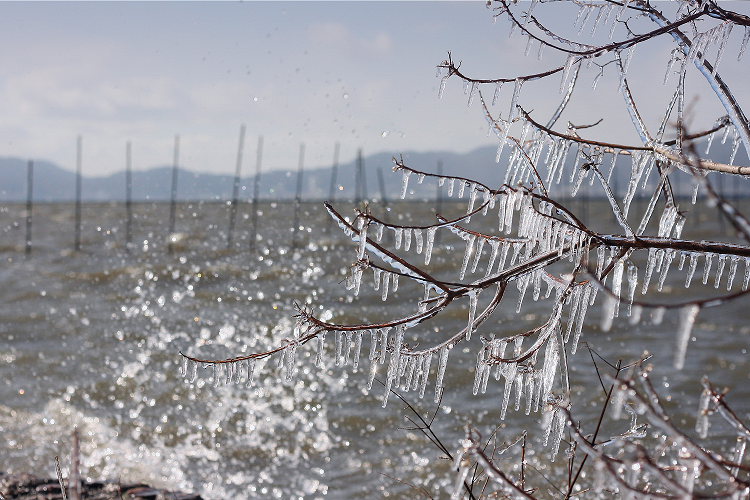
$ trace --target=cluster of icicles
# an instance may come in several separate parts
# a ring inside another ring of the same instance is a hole
[[[481,338],[482,345],[477,354],[473,393],[485,392],[490,376],[505,378],[500,418],[504,418],[515,386],[515,410],[519,410],[524,396],[526,414],[546,410],[546,432],[558,445],[563,428],[560,409],[569,404],[552,393],[552,385],[560,360],[560,342],[567,343],[572,339],[571,354],[576,352],[587,312],[607,279],[602,273],[615,259],[611,289],[606,296],[602,327],[607,330],[619,312],[623,277],[628,279],[628,311],[631,323],[640,322],[642,307],[633,303],[638,280],[638,269],[625,259],[621,248],[599,245],[596,250],[597,260],[595,277],[601,281],[589,280],[575,283],[552,276],[541,265],[514,276],[519,292],[517,308],[519,312],[529,285],[533,288],[533,300],[546,299],[555,291],[555,301],[550,319],[544,326],[523,334],[505,338]],[[540,254],[551,253],[570,260],[577,267],[590,250],[594,238],[573,224],[553,217],[555,206],[542,199],[535,208],[532,194],[524,188],[507,188],[494,192],[482,185],[461,179],[440,177],[438,182],[452,186],[459,182],[458,194],[470,193],[467,214],[472,214],[478,193],[484,194],[482,213],[497,207],[500,232],[511,233],[517,219],[517,238],[486,236],[449,223],[445,227],[467,242],[458,279],[463,279],[467,271],[475,274],[482,255],[489,253],[484,279],[491,278]],[[470,340],[475,324],[480,288],[469,288],[465,294],[470,300],[467,329],[438,345],[421,351],[412,351],[404,341],[405,330],[419,324],[419,315],[379,328],[353,327],[344,331],[330,330],[303,317],[296,324],[293,339],[285,341],[278,355],[277,369],[284,371],[287,380],[292,381],[296,368],[296,351],[303,337],[315,336],[318,344],[316,366],[322,368],[327,333],[335,338],[334,364],[359,369],[363,339],[370,338],[369,367],[366,387],[369,391],[380,366],[387,364],[383,407],[387,404],[391,389],[418,391],[419,399],[424,396],[434,357],[437,361],[435,401],[440,399],[449,352],[459,341]],[[389,289],[396,292],[400,276],[416,279],[415,275],[367,242],[380,241],[386,228],[394,231],[395,247],[409,252],[413,235],[417,254],[424,251],[428,263],[438,225],[421,228],[385,225],[360,212],[355,221],[356,229],[339,221],[343,229],[357,244],[357,259],[346,287],[358,295],[364,270],[371,266],[374,274],[373,286],[387,299]],[[247,388],[252,386],[258,358],[250,357],[218,363],[201,363],[204,368],[213,368],[213,385],[246,382]],[[660,290],[675,254],[672,249],[651,249],[642,290],[646,292],[653,273],[658,271]],[[676,364],[681,367],[690,333],[700,306],[690,303],[680,310]],[[690,285],[699,258],[705,258],[703,284],[707,282],[715,255],[696,252],[682,252],[679,269],[689,260],[686,286]],[[739,260],[737,256],[718,255],[715,284],[718,288],[725,269],[729,268],[728,289],[732,287]],[[659,235],[679,234],[681,228],[675,209],[667,207],[660,223]],[[422,315],[445,292],[432,283],[424,281],[425,297],[418,305]],[[191,383],[196,380],[199,363],[185,357],[182,373]],[[368,250],[396,268],[393,272],[371,265],[366,257]],[[665,308],[654,308],[652,322],[659,324],[664,316]],[[750,258],[745,258],[744,290],[750,281]],[[412,171],[402,166],[396,166],[404,172],[403,195]],[[524,339],[536,335],[531,346],[523,350]],[[545,352],[541,369],[536,366],[540,350]],[[563,309],[568,306],[567,325],[563,326]],[[483,253],[483,245],[489,245],[492,250]],[[548,288],[541,294],[544,282]]]
[[[555,430],[568,428],[579,449],[594,461],[594,471],[591,489],[596,493],[618,494],[635,499],[666,498],[693,498],[695,492],[700,492],[703,498],[730,498],[739,499],[747,497],[747,482],[741,475],[741,465],[747,449],[747,427],[726,404],[705,378],[702,382],[704,387],[699,403],[696,431],[699,438],[706,439],[709,415],[718,412],[737,434],[736,443],[725,458],[706,450],[672,424],[648,380],[648,370],[637,366],[636,373],[621,381],[606,375],[607,383],[614,383],[612,420],[619,421],[624,409],[631,415],[630,427],[626,432],[594,445],[573,421],[568,408],[561,408],[551,416]],[[481,467],[489,480],[509,498],[527,499],[531,498],[512,477],[497,467],[497,456],[520,442],[525,434],[509,445],[488,455],[485,444],[476,430],[467,430],[467,434],[455,456],[453,469],[457,471],[452,498],[460,498],[469,472],[475,463]],[[632,440],[646,438],[648,424],[637,422],[637,415],[644,415],[663,437],[654,451]],[[719,489],[705,491],[697,481],[707,470]],[[634,389],[636,380],[640,380],[644,388],[643,395]],[[673,445],[665,447],[665,440]]]

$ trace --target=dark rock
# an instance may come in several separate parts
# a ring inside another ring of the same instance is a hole
[[[125,484],[109,481],[95,481],[91,482],[83,482],[81,492],[81,500],[203,500],[200,495],[177,491],[157,489],[141,483],[133,483]],[[63,498],[60,485],[58,479],[42,479],[29,474],[10,475],[0,472],[0,494],[7,500],[59,500]]]

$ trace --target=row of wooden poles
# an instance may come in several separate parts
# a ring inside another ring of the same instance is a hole
[[[233,243],[239,197],[246,127],[243,123],[240,129],[239,142],[230,211],[229,227],[227,233],[227,248],[231,247]],[[82,208],[82,135],[77,136],[76,170],[75,215],[75,237],[74,248],[77,253],[81,249]],[[180,136],[175,135],[171,187],[168,242],[168,251],[172,252],[173,236],[175,232],[179,162]],[[250,251],[254,250],[257,235],[261,169],[262,165],[263,135],[258,138],[256,165],[252,203],[252,226],[249,236]],[[126,202],[126,250],[132,247],[132,154],[131,141],[126,142]],[[294,214],[292,236],[292,247],[297,248],[302,196],[305,147],[304,143],[300,145],[298,171],[294,204]],[[33,179],[34,161],[29,159],[27,171],[26,236],[25,245],[25,253],[27,257],[31,255],[32,247]],[[362,150],[358,149],[355,176],[355,205],[360,206],[368,197]],[[330,186],[329,201],[334,202],[336,193],[340,144],[335,143]],[[382,169],[377,170],[382,203],[384,207],[388,206]],[[439,188],[437,207],[439,214],[442,201]],[[442,176],[442,162],[438,161],[438,174]]]
[[[233,243],[239,197],[246,127],[242,124],[240,131],[236,166],[230,210],[230,216],[227,234],[227,248],[231,247]],[[75,239],[74,248],[77,253],[81,249],[82,207],[82,135],[77,137],[75,209]],[[169,224],[168,251],[172,252],[173,236],[175,232],[179,162],[180,136],[175,135],[171,188]],[[258,219],[258,209],[263,147],[263,136],[259,136],[258,141],[252,204],[252,223],[249,239],[250,251],[254,250],[257,235]],[[292,247],[297,248],[302,196],[305,147],[304,143],[300,145],[297,181],[294,202],[294,213],[292,233]],[[132,165],[131,142],[127,141],[126,149],[126,249],[130,249],[132,245]],[[32,250],[33,173],[34,161],[29,159],[27,173],[27,191],[25,252],[28,258]],[[355,174],[355,205],[359,206],[368,199],[366,176],[361,148],[357,154]],[[337,141],[334,150],[329,196],[329,202],[335,201],[336,193],[340,145]],[[385,209],[388,203],[382,170],[378,167],[377,172],[382,204]],[[588,191],[581,193],[579,210],[585,224],[588,214]],[[442,213],[442,192],[438,187],[436,201],[436,213]],[[734,183],[734,200],[740,199],[739,184]],[[440,177],[443,173],[442,161],[437,161],[437,173]],[[723,194],[723,176],[719,178],[718,191]],[[724,231],[724,219],[719,216],[720,230]],[[616,175],[613,186],[617,194],[618,188]],[[388,212],[384,211],[386,222],[388,217]],[[326,230],[330,232],[330,220]]]

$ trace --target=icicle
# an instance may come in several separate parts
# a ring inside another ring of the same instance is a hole
[[[448,195],[448,197],[452,197],[454,189],[455,183],[455,178],[449,178]]]
[[[718,260],[717,269],[715,279],[714,287],[718,290],[725,266],[727,255],[719,255]]]
[[[380,351],[378,361],[379,364],[384,364],[387,350],[388,340],[388,334],[392,327],[386,327],[379,330],[381,338],[380,345]]]
[[[475,253],[475,257],[473,261],[471,269],[471,273],[475,273],[480,259],[482,254],[482,250],[486,240],[485,238],[479,237],[477,247]]]
[[[505,264],[511,244],[506,241],[502,241],[502,247],[500,259],[498,266],[498,272],[502,271],[504,268]]]
[[[377,330],[370,330],[371,338],[370,352],[368,358],[370,360],[374,360],[377,356],[377,347],[378,337],[380,332]]]
[[[645,295],[647,291],[657,260],[658,256],[661,251],[661,249],[650,248],[648,253],[647,264],[642,290],[642,294]]]
[[[395,237],[395,249],[398,249],[397,250],[401,248],[403,233],[403,228],[398,227],[394,229]]]
[[[573,330],[572,330],[575,323],[582,292],[582,286],[576,286],[573,290],[570,296],[570,310],[569,314],[567,327],[563,342],[567,343]]]
[[[516,78],[515,83],[514,90],[511,102],[509,115],[508,120],[508,128],[518,115],[518,109],[517,105],[520,94],[521,88],[525,80],[521,78]]]
[[[678,271],[682,271],[684,266],[685,261],[688,254],[688,252],[682,251],[681,253],[680,260],[678,266]]]
[[[483,201],[482,203],[483,205],[482,216],[486,216],[490,208],[494,208],[494,204],[495,198],[488,189],[484,188],[482,189]]]
[[[636,46],[635,43],[628,48],[624,59],[622,62],[622,76],[626,75],[631,61],[634,50]]]
[[[410,249],[411,243],[412,229],[408,227],[404,229],[404,244],[403,249],[408,252]]]
[[[698,435],[702,439],[706,439],[709,425],[709,407],[712,399],[712,395],[710,390],[706,388],[702,392],[699,399],[698,412],[695,429]]]
[[[614,295],[616,300],[615,301],[613,313],[613,317],[619,317],[619,305],[621,293],[621,288],[624,271],[624,259],[619,259],[615,264],[613,275],[612,288],[612,292]]]
[[[463,258],[462,265],[460,272],[459,280],[463,280],[465,275],[469,259],[473,251],[475,242],[476,240],[476,236],[472,234],[469,234],[466,240],[466,246],[465,253]]]
[[[363,272],[363,270],[361,267],[357,266],[353,271],[354,285],[354,296],[358,296],[359,291],[361,284],[361,280]]]
[[[295,358],[296,354],[297,342],[293,342],[285,350],[287,358],[285,362],[286,366],[286,382],[292,382],[293,380],[294,374],[296,366],[296,360]]]
[[[466,185],[466,182],[462,180],[459,183],[458,198],[463,198]]]
[[[401,365],[403,356],[401,352],[403,342],[404,330],[403,324],[396,325],[394,343],[390,358],[387,374],[387,380],[382,406],[386,407],[389,395],[393,386],[398,386],[403,369]]]
[[[192,361],[190,374],[189,383],[194,383],[197,378],[197,375],[198,363],[194,361]]]
[[[615,4],[610,4],[605,6],[599,6],[599,11],[591,31],[591,36],[593,37],[602,19],[605,19],[605,23],[608,18],[611,11]]]
[[[403,168],[402,173],[402,180],[401,199],[405,199],[405,198],[407,191],[409,176],[411,175],[411,171]]]
[[[375,376],[377,372],[377,367],[378,365],[377,360],[373,359],[370,364],[370,369],[368,375],[366,390],[369,391],[372,389],[372,384],[374,380]]]
[[[490,256],[485,275],[486,278],[490,275],[496,259],[498,251],[500,247],[500,241],[492,238],[489,242],[491,247],[491,251]]]
[[[525,385],[526,404],[525,413],[527,416],[530,414],[533,404],[534,399],[533,395],[535,394],[536,371],[532,368],[527,371]]]
[[[325,331],[317,335],[317,352],[316,357],[315,366],[321,369],[325,368],[323,361],[323,354],[325,346]]]
[[[438,187],[442,187],[443,186],[445,181],[445,177],[439,177],[438,180]]]
[[[405,362],[406,366],[404,374],[406,377],[403,385],[402,386],[402,390],[408,392],[411,386],[417,366],[417,363],[419,360],[417,356],[410,356],[402,355],[402,358],[406,358]]]
[[[444,345],[440,350],[438,368],[436,380],[434,402],[437,403],[439,402],[442,394],[443,386],[443,379],[445,372],[449,351],[448,346]]]
[[[690,254],[690,260],[685,285],[686,288],[689,288],[690,285],[697,266],[697,260],[700,253],[692,252]]]
[[[254,375],[256,364],[256,358],[250,358],[247,362],[247,370],[248,372],[247,377],[246,388],[252,387],[254,380]]]
[[[730,269],[727,284],[727,291],[731,290],[735,276],[736,276],[736,271],[738,266],[739,258],[738,256],[732,256],[730,265]]]
[[[425,265],[429,265],[431,258],[434,243],[435,235],[437,228],[435,227],[430,227],[427,231],[427,240],[425,248]]]
[[[734,134],[733,145],[729,160],[729,165],[734,164],[734,160],[740,144],[741,142],[741,137],[738,132],[736,128],[733,127]]]
[[[441,78],[441,83],[440,81],[439,89],[438,98],[441,99],[443,95],[446,84],[448,79],[451,75],[450,71],[449,74],[446,75]]]
[[[518,367],[517,363],[509,363],[505,365],[505,371],[504,375],[506,379],[505,381],[504,388],[503,397],[501,405],[501,412],[500,416],[501,420],[505,419],[506,414],[511,392],[515,379],[516,372]]]
[[[466,340],[469,341],[471,337],[476,311],[478,299],[478,290],[472,290],[468,293],[469,299],[469,316],[468,320],[466,336]]]
[[[717,68],[721,61],[728,40],[734,23],[732,22],[724,22],[718,36],[719,47],[717,51],[717,56],[714,64],[712,70],[713,74],[716,74]]]
[[[432,356],[432,352],[430,351],[425,354],[422,358],[422,376],[420,385],[419,390],[419,397],[421,400],[424,396],[424,394],[429,377],[429,372],[431,364]]]
[[[389,282],[391,274],[391,273],[387,272],[383,272],[381,289],[382,289],[381,297],[384,302],[385,300],[386,302],[389,289]]]
[[[579,307],[579,312],[578,319],[574,336],[573,343],[571,349],[571,353],[574,354],[577,352],[577,346],[582,332],[582,328],[584,324],[589,300],[592,290],[591,286],[586,286],[584,292],[583,298]]]
[[[216,363],[212,363],[213,369],[213,387],[216,388],[219,386],[222,376],[221,372],[223,367],[222,364]],[[283,352],[280,359],[283,360]]]
[[[361,217],[358,222],[359,236],[358,235],[359,241],[358,254],[357,256],[358,260],[362,260],[364,258],[366,246],[367,234],[368,222],[365,217]]]
[[[523,393],[524,379],[524,371],[518,370],[515,381],[516,390],[515,407],[515,411],[519,411],[520,405],[521,397]]]
[[[226,363],[226,376],[225,385],[229,385],[232,381],[233,378],[235,374],[236,366],[234,362],[230,363]]]
[[[423,234],[421,229],[414,229],[413,231],[415,239],[416,249],[417,254],[421,254],[423,249]]]
[[[564,67],[561,84],[560,85],[559,93],[562,94],[569,76],[570,70],[573,64],[576,60],[576,54],[570,53],[567,58]]]
[[[627,7],[630,0],[625,0],[622,4],[613,22],[609,35],[609,39],[611,40],[613,36],[615,29],[618,24],[620,19],[626,8]]]
[[[748,285],[750,284],[750,257],[745,257],[745,270],[742,288],[743,291],[748,289]]]
[[[665,249],[664,252],[664,258],[659,279],[657,290],[661,292],[670,266],[676,251],[672,249]]]
[[[501,81],[496,83],[495,89],[492,101],[492,102],[493,107],[496,103],[500,93],[502,86],[503,82]]]
[[[627,272],[628,284],[629,285],[628,292],[628,301],[630,305],[629,314],[631,313],[632,309],[632,304],[634,300],[634,296],[637,285],[637,277],[638,269],[634,264],[629,263]]]
[[[583,19],[579,28],[578,34],[579,36],[582,32],[589,19],[594,8],[594,5],[588,4],[590,5],[586,5],[586,14],[583,18]]]
[[[373,279],[374,277],[373,287],[375,291],[378,291],[380,288],[381,279],[383,272],[381,269],[373,267],[373,275],[374,273]]]
[[[359,355],[362,350],[362,330],[357,330],[354,334],[354,354],[352,358],[352,368],[355,372],[359,366]]]
[[[748,43],[748,40],[750,40],[750,26],[745,26],[745,31],[740,50],[737,58],[738,62],[740,61],[744,53]]]
[[[707,283],[714,255],[713,253],[707,253],[705,256],[705,263],[703,277],[703,284],[706,285]]]
[[[185,357],[183,357],[182,363],[180,367],[180,373],[181,377],[185,378],[187,375],[188,371],[189,359]]]
[[[471,85],[471,89],[469,93],[469,97],[467,105],[469,107],[472,105],[478,86],[477,82],[472,82]]]
[[[379,243],[382,239],[383,234],[385,225],[378,223],[376,226],[376,239]]]
[[[467,211],[467,215],[473,211],[478,192],[477,184],[472,182],[470,186],[469,195],[469,201]],[[467,224],[470,222],[470,218],[467,218],[466,222]]]
[[[399,275],[393,272],[391,280],[392,284],[391,286],[393,294],[394,293],[398,290],[398,279]]]
[[[472,391],[473,395],[477,395],[481,386],[481,382],[484,377],[485,372],[487,372],[491,369],[485,361],[485,354],[488,352],[483,348],[478,351],[477,358],[475,366],[475,376]]]
[[[565,427],[565,414],[561,411],[556,411],[554,419],[553,440],[551,447],[551,461],[554,462],[556,456],[559,450],[559,447],[564,433]]]
[[[527,289],[531,278],[531,272],[527,272],[516,280],[519,291],[519,297],[516,310],[516,313],[520,313],[525,295]]]
[[[334,362],[335,366],[340,366],[342,357],[342,344],[343,344],[342,340],[343,332],[341,331],[335,331],[335,355]]]
[[[692,328],[700,308],[697,304],[691,304],[681,308],[679,314],[679,321],[677,333],[677,344],[675,354],[674,365],[675,369],[681,370],[684,366],[686,352],[688,343],[690,339]]]

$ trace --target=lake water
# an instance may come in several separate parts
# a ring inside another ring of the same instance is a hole
[[[333,366],[333,338],[327,339],[326,369],[314,368],[315,345],[300,348],[297,379],[287,384],[273,360],[260,369],[254,389],[234,384],[213,387],[210,370],[200,372],[196,384],[187,384],[179,372],[181,351],[205,358],[222,358],[269,349],[291,334],[295,302],[311,304],[318,315],[339,323],[383,320],[415,310],[422,288],[403,281],[384,303],[366,280],[357,299],[342,284],[357,250],[329,221],[321,203],[303,203],[298,248],[291,248],[292,203],[262,204],[256,251],[250,252],[248,206],[240,206],[234,245],[227,250],[228,207],[219,203],[180,204],[176,225],[179,238],[170,254],[165,246],[170,207],[165,204],[135,204],[132,249],[126,252],[123,205],[83,205],[82,251],[74,253],[73,206],[55,204],[34,206],[33,253],[24,258],[25,206],[6,204],[0,210],[0,470],[54,476],[54,456],[59,455],[67,472],[73,426],[79,426],[83,476],[148,482],[158,486],[200,492],[206,499],[280,498],[370,498],[419,496],[405,482],[426,488],[436,498],[448,498],[453,479],[447,459],[405,420],[411,414],[392,396],[387,408],[381,408],[382,385],[364,391],[370,339],[364,340],[361,370]],[[661,326],[646,320],[634,327],[621,317],[607,334],[600,330],[601,298],[591,307],[582,338],[605,359],[633,361],[646,349],[653,354],[653,379],[677,423],[692,432],[702,376],[707,374],[715,385],[731,387],[727,399],[743,418],[750,410],[750,311],[744,298],[725,306],[700,311],[689,347],[687,367],[677,373],[672,367],[677,314],[668,312]],[[540,440],[539,418],[510,410],[505,422],[498,420],[503,381],[491,383],[486,394],[472,396],[473,370],[481,335],[512,335],[545,323],[551,301],[527,299],[520,314],[516,314],[517,289],[511,285],[504,304],[468,343],[452,353],[446,376],[446,392],[439,409],[433,402],[435,362],[424,401],[411,392],[403,394],[424,416],[436,413],[433,428],[450,451],[456,450],[466,422],[488,435],[499,424],[498,442],[514,440],[525,427],[532,442]],[[575,414],[591,433],[602,404],[601,390],[589,352],[582,348],[570,361]],[[409,344],[432,345],[466,325],[466,303],[407,333]],[[446,234],[434,251],[432,270],[443,275],[460,266],[464,242]],[[686,226],[685,236],[700,239],[731,238],[706,208],[689,207],[697,227]],[[653,300],[673,301],[701,293],[715,294],[712,272],[708,287],[684,290],[685,273],[674,265],[661,296]],[[574,201],[573,210],[583,210],[591,227],[612,228],[612,214],[603,203]],[[430,221],[432,203],[401,203],[388,212],[391,219]],[[546,451],[538,444],[529,459],[541,470],[534,480],[559,474],[544,458]],[[717,424],[708,439],[721,447],[730,434]],[[627,423],[605,420],[604,434],[624,432]],[[342,203],[341,213],[351,214],[351,204]],[[496,217],[488,216],[491,228],[496,228]],[[484,273],[485,256],[476,273]],[[741,283],[742,263],[734,289]]]

